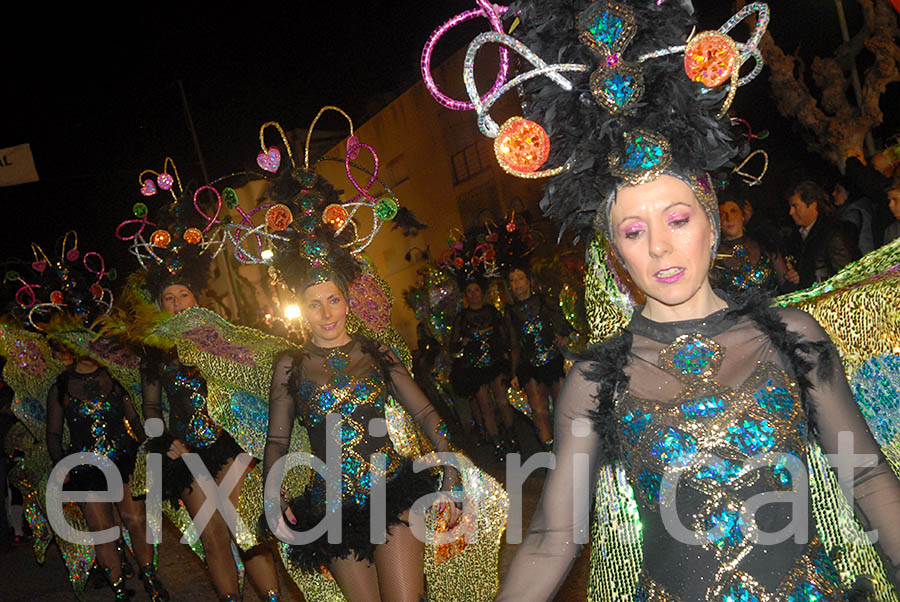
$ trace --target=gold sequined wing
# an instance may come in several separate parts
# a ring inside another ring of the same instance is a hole
[[[213,311],[195,306],[155,325],[152,335],[174,345],[183,364],[197,367],[207,382],[207,405],[210,417],[231,435],[244,451],[259,460],[263,458],[268,425],[268,398],[275,359],[283,352],[295,347],[289,342],[248,327],[233,325]],[[237,508],[241,521],[235,541],[246,551],[259,543],[256,525],[262,513],[263,488],[262,465],[257,463],[244,480]],[[283,487],[288,495],[295,497],[301,495],[309,481],[309,470],[305,467],[294,467],[286,474]],[[310,451],[307,430],[295,422],[288,451]],[[185,522],[179,512],[178,522]]]
[[[608,243],[603,235],[597,234],[588,247],[587,260],[587,268],[585,272],[585,301],[587,321],[590,332],[590,343],[596,343],[611,338],[622,331],[628,323],[633,312],[633,303],[629,295],[629,290],[617,268]]]

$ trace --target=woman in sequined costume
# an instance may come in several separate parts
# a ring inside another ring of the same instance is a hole
[[[559,403],[554,450],[558,464],[548,477],[539,509],[504,582],[498,600],[549,600],[564,578],[589,528],[587,513],[573,510],[572,498],[588,500],[594,490],[591,476],[602,463],[621,461],[635,493],[642,530],[643,563],[635,600],[844,600],[845,593],[828,552],[820,543],[809,507],[806,467],[807,439],[814,436],[827,454],[838,453],[839,433],[851,432],[853,451],[877,457],[878,464],[852,470],[857,517],[868,527],[878,529],[880,551],[894,586],[900,583],[900,534],[895,520],[900,510],[900,486],[868,430],[846,382],[839,357],[824,330],[806,312],[790,309],[773,310],[757,297],[742,301],[711,289],[707,271],[718,231],[714,204],[700,202],[691,187],[677,177],[664,174],[652,182],[620,188],[607,210],[607,226],[617,253],[647,298],[622,334],[594,348],[570,371]],[[762,492],[789,492],[801,505],[763,504],[752,519],[739,513],[744,504]],[[785,535],[766,545],[755,537],[778,531]],[[590,458],[587,472],[575,468],[578,456]],[[744,466],[750,459],[763,460],[755,466]]]
[[[451,336],[450,354],[455,358],[451,374],[451,383],[455,393],[474,399],[478,409],[474,416],[480,416],[482,423],[477,425],[484,430],[500,458],[504,458],[506,452],[515,451],[516,443],[513,433],[514,411],[506,396],[506,381],[509,370],[508,356],[510,347],[509,325],[497,309],[484,302],[483,283],[477,280],[468,280],[463,287],[466,305],[455,320]],[[498,427],[495,414],[499,410],[503,426],[502,434]]]
[[[729,293],[738,293],[755,290],[770,296],[791,286],[784,278],[788,267],[780,253],[765,250],[758,241],[746,235],[744,231],[745,217],[742,208],[734,199],[725,198],[719,205],[721,228],[721,240],[712,276],[714,285]]]
[[[552,601],[584,543],[591,539],[591,506],[601,468],[618,465],[635,497],[624,512],[636,514],[637,536],[604,558],[604,545],[620,533],[598,508],[596,569],[609,562],[613,591],[627,600],[662,602],[778,602],[847,600],[848,591],[823,540],[834,524],[813,514],[808,459],[811,441],[843,466],[840,476],[861,523],[879,532],[876,546],[886,569],[887,582],[871,577],[881,599],[900,585],[900,486],[866,424],[847,383],[842,363],[827,333],[807,312],[773,307],[761,296],[732,296],[712,288],[709,272],[720,237],[718,205],[708,172],[731,166],[740,145],[727,117],[740,75],[738,69],[761,41],[770,16],[766,4],[749,5],[717,31],[691,33],[696,24],[690,2],[522,0],[508,9],[518,20],[515,37],[543,60],[587,65],[583,74],[566,74],[570,87],[540,77],[523,82],[524,118],[540,125],[550,138],[549,166],[565,166],[549,183],[541,207],[549,217],[603,237],[645,298],[622,331],[588,350],[568,374],[555,411],[554,468],[548,473],[539,507],[503,581],[498,601]],[[590,293],[594,303],[625,307],[618,284],[610,277]],[[754,25],[742,56],[723,35],[750,16]],[[604,486],[626,488],[624,483],[604,481]]]
[[[572,331],[561,312],[540,295],[533,293],[529,274],[524,268],[517,267],[508,271],[508,282],[515,301],[507,310],[510,321],[512,368],[513,378],[510,385],[516,389],[524,387],[534,414],[534,420],[540,441],[548,448],[552,442],[552,433],[549,410],[549,395],[558,398],[564,375],[564,359],[559,349],[567,343],[567,338]]]
[[[327,568],[349,602],[383,600],[416,602],[425,598],[423,554],[425,544],[415,537],[410,525],[423,519],[421,514],[411,509],[414,502],[440,488],[434,478],[426,472],[414,473],[411,460],[403,458],[391,441],[384,418],[387,398],[392,395],[421,427],[437,452],[451,452],[439,415],[415,383],[402,362],[387,347],[363,337],[349,335],[345,327],[348,311],[346,287],[355,270],[346,252],[342,270],[333,259],[328,272],[319,268],[294,266],[294,279],[285,280],[289,287],[299,293],[303,317],[312,335],[301,351],[284,354],[276,361],[269,401],[270,415],[263,470],[267,480],[276,462],[287,453],[295,418],[307,429],[314,457],[327,460],[326,448],[331,437],[340,450],[341,472],[341,541],[332,545],[324,534],[311,544],[291,546],[290,556],[303,570],[312,572]],[[315,476],[303,495],[293,500],[280,499],[284,516],[293,529],[302,533],[316,527],[326,515],[325,483],[320,474]],[[370,498],[371,474],[380,474],[385,481],[384,498],[377,503]],[[456,469],[445,467],[441,488],[448,491],[460,482]],[[370,534],[370,513],[384,513],[386,532]],[[329,432],[329,415],[340,418],[339,432]],[[370,463],[379,454],[386,463],[378,469]],[[451,503],[452,522],[459,512]],[[303,260],[291,257],[293,262],[306,264]],[[327,260],[315,260],[319,267]]]
[[[93,453],[108,459],[118,471],[123,481],[123,498],[115,504],[103,501],[87,501],[79,504],[91,531],[100,531],[116,526],[115,512],[116,508],[131,536],[132,549],[141,568],[140,575],[149,596],[154,601],[169,600],[169,595],[156,574],[153,547],[146,539],[146,517],[144,501],[133,499],[129,482],[133,470],[139,439],[144,439],[140,420],[125,389],[94,361],[84,357],[76,358],[60,347],[56,353],[61,362],[69,365],[48,392],[47,405],[47,449],[54,464],[73,453]],[[127,589],[116,541],[94,545],[99,562],[106,574],[117,600],[129,600],[133,592]],[[63,489],[74,491],[104,491],[108,489],[106,478],[97,466],[79,465],[67,474]],[[63,427],[69,430],[69,446],[63,451]]]
[[[195,476],[180,456],[187,453],[197,454],[217,485],[221,483],[242,451],[234,439],[211,418],[208,413],[206,381],[196,368],[182,364],[175,353],[166,353],[149,346],[141,362],[141,380],[144,419],[163,419],[162,392],[166,394],[169,410],[169,420],[165,433],[150,442],[151,450],[163,454],[163,497],[177,505],[180,499],[192,516],[196,516],[208,497],[198,483],[202,476]],[[232,555],[229,529],[222,515],[216,510],[200,535],[209,571],[215,588],[221,600],[240,600],[237,566]],[[264,542],[241,555],[249,575],[268,601],[279,600],[279,590],[272,552],[268,544]],[[197,304],[187,280],[169,277],[150,291],[157,292],[160,305],[167,312],[176,314]],[[256,462],[246,464],[238,482],[227,496],[231,504],[237,507],[242,483]]]

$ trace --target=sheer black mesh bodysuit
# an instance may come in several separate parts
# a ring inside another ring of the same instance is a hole
[[[519,362],[525,362],[534,367],[544,366],[559,356],[560,352],[555,346],[555,335],[567,336],[571,331],[560,311],[538,295],[533,294],[525,300],[518,300],[509,308],[511,348],[518,353],[514,353],[513,368],[514,373]]]
[[[66,370],[48,392],[47,405],[48,412],[47,441],[49,455],[55,464],[64,457],[62,434],[64,425],[69,428],[70,440],[66,453],[91,452],[107,457],[122,468],[133,461],[138,445],[137,437],[143,439],[143,431],[140,420],[125,389],[102,367],[88,374],[77,373],[74,369]],[[124,481],[128,480],[130,473],[121,475]]]
[[[509,346],[509,338],[506,325],[501,315],[493,306],[486,305],[477,310],[465,308],[457,319],[453,332],[453,340],[451,344],[451,353],[462,355],[462,363],[465,367],[481,369],[488,368],[503,360]]]
[[[794,484],[804,493],[793,496],[809,503],[809,488],[804,488],[808,417],[790,361],[777,350],[769,333],[754,320],[723,310],[701,320],[657,324],[637,314],[628,329],[633,338],[624,369],[627,382],[618,388],[611,420],[617,449],[611,449],[598,430],[587,427],[589,414],[598,407],[597,384],[585,378],[586,362],[571,369],[557,410],[554,452],[558,463],[547,479],[540,504],[527,536],[505,578],[498,600],[551,600],[590,530],[588,511],[577,512],[573,500],[590,500],[595,483],[581,475],[594,474],[607,452],[620,460],[634,491],[642,529],[643,565],[635,600],[674,601],[779,601],[844,599],[833,564],[818,540],[812,514],[787,503],[764,504],[756,513],[755,526],[739,514],[742,505],[761,492],[789,492]],[[778,309],[781,322],[808,342],[827,342],[827,357],[799,355],[813,361],[808,398],[817,428],[817,440],[826,454],[837,453],[839,432],[851,432],[855,453],[877,455],[878,465],[853,471],[856,512],[865,526],[879,530],[877,548],[896,587],[900,557],[900,486],[872,437],[849,389],[837,354],[821,327],[806,312]],[[808,536],[765,545],[754,538],[758,531],[771,533],[791,525],[808,529]],[[687,538],[678,530],[698,533],[697,539]]]
[[[165,389],[169,410],[168,432],[174,439],[179,439],[194,451],[210,447],[224,433],[208,414],[206,382],[197,368],[183,365],[174,355],[163,359],[151,357],[144,358],[141,369],[143,398],[143,410],[145,418],[163,418],[161,394]]]
[[[269,430],[265,448],[264,471],[266,476],[274,463],[287,452],[292,427],[296,417],[307,428],[313,454],[324,460],[326,449],[326,415],[337,412],[341,418],[340,432],[335,434],[341,443],[342,491],[344,504],[364,505],[368,500],[372,454],[383,453],[387,459],[385,478],[389,482],[398,474],[406,461],[394,447],[383,424],[385,402],[391,393],[422,429],[437,451],[450,451],[449,443],[444,434],[440,416],[415,383],[409,373],[393,354],[370,343],[354,340],[344,346],[326,349],[308,343],[299,356],[283,355],[276,362],[270,394]],[[450,470],[451,477],[445,485],[453,485],[456,473]],[[315,483],[310,487],[315,491],[317,487]]]

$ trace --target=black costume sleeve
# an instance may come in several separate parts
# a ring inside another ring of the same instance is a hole
[[[115,381],[113,385],[115,394],[121,399],[123,407],[123,413],[134,437],[137,441],[142,443],[146,438],[140,418],[134,406],[130,395],[121,384]]]
[[[584,545],[590,538],[590,510],[600,456],[600,436],[593,427],[589,417],[596,402],[597,383],[587,380],[584,374],[587,363],[578,363],[570,370],[563,387],[556,412],[553,452],[556,466],[548,473],[539,504],[523,543],[519,546],[496,599],[505,602],[535,602],[552,600]]]
[[[152,418],[156,418],[163,420],[162,404],[161,400],[162,390],[161,380],[159,374],[159,362],[156,357],[142,356],[140,369],[142,400],[142,410],[145,420]]]
[[[803,340],[818,345],[821,351],[804,353],[813,367],[806,376],[812,386],[809,390],[809,404],[817,429],[817,438],[824,452],[831,455],[833,467],[837,456],[849,465],[851,453],[856,455],[855,463],[860,464],[866,455],[872,462],[866,465],[846,469],[845,474],[838,468],[837,475],[843,486],[852,485],[850,502],[854,505],[857,517],[866,529],[877,531],[877,540],[874,544],[884,563],[888,576],[896,589],[900,591],[900,527],[897,520],[900,515],[900,485],[870,431],[848,385],[840,358],[828,335],[812,317],[800,310],[784,310],[783,314],[789,330],[800,334]]]
[[[62,441],[62,435],[64,423],[64,411],[61,392],[59,388],[59,379],[58,382],[51,386],[47,396],[47,418],[46,443],[49,455],[54,464],[60,461],[64,455]]]
[[[509,343],[511,370],[510,375],[514,378],[517,374],[517,369],[521,360],[521,343],[518,334],[518,327],[513,315],[514,310],[512,306],[508,306],[505,318],[505,328],[509,336]],[[519,383],[522,387],[525,383]]]
[[[415,382],[403,363],[391,352],[387,355],[391,360],[389,372],[391,386],[399,402],[422,430],[434,448],[438,452],[453,452],[450,443],[444,432],[442,419],[435,408]],[[454,468],[445,465],[442,489],[449,490],[460,483],[460,476]]]
[[[263,471],[264,479],[268,477],[269,472],[274,464],[288,452],[292,430],[296,414],[295,402],[289,391],[289,384],[295,361],[294,355],[285,352],[274,362],[274,371],[270,388],[269,403],[269,419],[266,442],[264,452]],[[282,508],[287,503],[282,500]]]

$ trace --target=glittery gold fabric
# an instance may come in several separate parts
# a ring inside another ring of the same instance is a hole
[[[886,353],[900,353],[900,312],[897,307],[897,300],[900,293],[900,238],[868,254],[861,259],[847,266],[828,281],[806,290],[779,297],[775,300],[778,305],[803,309],[815,317],[826,330],[840,352],[848,378],[866,360],[876,355]]]
[[[211,310],[195,306],[159,323],[153,331],[154,336],[171,341],[177,349],[179,359],[183,364],[196,367],[207,381],[207,411],[218,426],[225,429],[245,452],[258,459],[263,458],[268,421],[268,395],[274,359],[281,353],[293,347],[290,342],[247,327],[233,325]],[[263,484],[261,466],[257,465],[248,474],[243,483],[237,508],[240,521],[235,539],[241,549],[248,550],[260,543],[257,537],[257,524],[263,512]],[[286,489],[299,495],[305,488],[309,479],[309,469],[297,466],[288,472],[283,485]],[[306,430],[299,426],[293,430],[290,451],[310,451]],[[181,528],[190,524],[179,510],[175,524]],[[140,480],[145,469],[140,465],[135,467]]]
[[[499,583],[498,566],[500,539],[505,528],[509,501],[507,493],[499,483],[465,458],[461,473],[468,504],[476,509],[477,541],[467,544],[458,541],[448,545],[426,544],[425,567],[429,599],[444,602],[487,602],[494,599]],[[432,445],[407,411],[395,400],[389,399],[385,406],[385,416],[389,435],[396,450],[404,457],[415,458],[433,450]],[[281,544],[279,551],[287,571],[308,600],[312,602],[343,602],[345,598],[327,571],[320,573],[305,573],[291,562],[287,545]],[[411,367],[411,352],[399,334],[391,327],[376,332],[351,313],[348,317],[348,331],[356,332],[390,347],[407,367]],[[441,525],[439,517],[431,516],[428,521],[429,531],[439,532],[447,526]]]
[[[618,277],[611,265],[609,242],[601,235],[596,235],[588,249],[587,268],[585,272],[585,300],[587,319],[591,334],[590,338],[591,342],[600,342],[620,333],[627,325],[633,312],[632,305],[627,296],[621,292],[617,284]]]
[[[828,281],[810,289],[778,298],[775,303],[783,306],[798,307],[812,314],[829,334],[841,354],[848,377],[864,362],[875,354],[900,353],[900,314],[896,306],[900,241],[896,241],[852,264]],[[641,550],[642,527],[637,510],[638,503],[623,466],[601,468],[596,491],[596,512],[592,530],[591,569],[588,597],[592,601],[634,600],[642,563]],[[823,550],[841,549],[834,562],[842,584],[850,585],[858,574],[872,577],[876,600],[897,601],[880,559],[864,535],[819,446],[813,443],[805,450],[810,476],[812,511]],[[589,320],[594,341],[603,340],[619,331],[630,315],[630,308],[619,305],[622,296],[604,263],[606,249],[596,241],[590,249],[586,279]],[[673,600],[651,580],[644,581],[643,600]],[[883,450],[897,473],[897,443]],[[760,595],[759,600],[771,600],[774,594]]]

